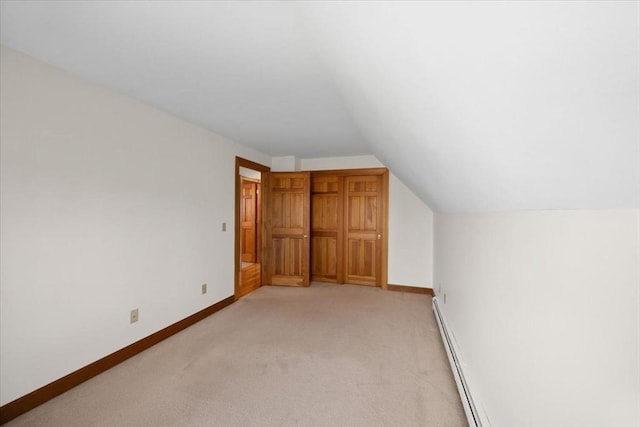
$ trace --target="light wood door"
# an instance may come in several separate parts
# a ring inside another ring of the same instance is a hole
[[[306,172],[275,172],[269,174],[268,213],[267,235],[268,243],[268,264],[267,283],[274,285],[308,286],[310,282],[309,260],[310,248],[310,174]]]
[[[345,176],[345,222],[346,234],[345,239],[346,283],[374,286],[380,286],[382,269],[381,260],[384,209],[383,202],[383,178],[379,175],[371,176]]]
[[[343,237],[343,197],[344,178],[339,176],[322,176],[312,178],[311,215],[311,233],[312,237],[311,252],[311,262],[312,280],[326,282],[339,283],[343,282],[343,248],[344,244]]]
[[[262,259],[266,254],[266,239],[261,237],[267,234],[264,228],[265,208],[263,201],[263,196],[268,190],[266,184],[267,180],[262,177],[269,174],[270,168],[255,162],[238,157],[235,158],[235,204],[234,227],[234,295],[237,299],[254,290],[264,283],[264,263]],[[261,173],[261,179],[257,186],[257,210],[256,214],[258,223],[256,233],[257,239],[256,248],[257,252],[256,254],[257,264],[253,265],[251,271],[246,271],[242,272],[242,244],[241,240],[242,236],[241,228],[242,222],[242,181],[243,177],[241,173],[241,168],[246,168]]]
[[[241,259],[244,262],[249,262],[254,263],[258,262],[257,256],[258,238],[258,205],[257,201],[259,184],[250,180],[242,179],[241,210],[241,246],[242,250]]]

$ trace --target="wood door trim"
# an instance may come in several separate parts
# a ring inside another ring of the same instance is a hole
[[[427,288],[405,285],[388,284],[388,290],[391,291],[405,292],[409,293],[424,294],[434,296],[434,292],[432,288]]]
[[[240,276],[240,245],[241,229],[240,218],[241,188],[242,178],[240,174],[240,167],[243,167],[265,173],[270,172],[270,167],[236,156],[235,161],[235,193],[234,248],[234,296],[239,297],[241,291],[239,282]],[[263,243],[261,250],[261,255],[260,257],[262,265],[264,265],[266,256]],[[260,191],[264,197],[265,184],[262,179],[260,185]],[[262,225],[263,237],[267,218],[263,215]],[[263,197],[261,209],[264,214],[264,207],[267,198]]]
[[[382,174],[382,198],[383,208],[381,253],[381,281],[380,285],[382,289],[387,290],[388,288],[388,228],[389,206],[389,173],[388,169],[384,168]]]
[[[270,167],[268,167],[259,163],[249,160],[236,156],[236,164],[238,164],[238,161],[242,163],[239,166],[254,170],[261,172],[268,172],[270,171]]]

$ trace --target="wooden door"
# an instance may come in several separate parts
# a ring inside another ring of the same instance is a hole
[[[381,286],[382,267],[381,257],[382,253],[382,235],[384,231],[383,177],[379,175],[371,175],[367,176],[345,176],[345,239],[346,283],[374,286]]]
[[[309,242],[310,226],[310,174],[306,172],[275,172],[269,174],[268,211],[267,237],[268,253],[267,283],[274,285],[308,286],[310,282],[309,260],[310,246]]]
[[[257,256],[258,240],[258,193],[259,183],[246,179],[242,179],[241,196],[241,246],[242,250],[241,259],[244,262],[249,262],[254,263],[258,262]]]
[[[311,249],[311,264],[312,280],[336,283],[342,283],[343,279],[343,217],[343,187],[344,178],[340,176],[321,176],[312,178],[311,215],[311,234],[312,238]]]
[[[262,182],[257,182],[257,209],[256,213],[258,225],[256,232],[257,237],[256,254],[257,264],[253,264],[250,269],[242,269],[242,244],[241,240],[242,236],[241,228],[242,224],[242,181],[241,168],[245,168],[259,172],[261,175],[268,175],[270,168],[243,158],[236,157],[235,166],[235,204],[234,227],[234,260],[235,264],[234,273],[234,297],[239,298],[256,289],[264,282],[264,274],[262,258],[266,254],[265,241],[261,236],[267,235],[264,229],[263,219],[265,218],[265,206],[262,205],[263,195],[268,189],[265,184],[267,179],[261,178]]]

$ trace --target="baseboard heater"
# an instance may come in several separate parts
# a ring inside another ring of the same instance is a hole
[[[453,343],[438,305],[438,298],[434,297],[432,302],[434,315],[437,321],[442,338],[460,396],[469,425],[473,427],[482,427],[482,423],[465,379],[458,355],[456,353],[456,348]]]

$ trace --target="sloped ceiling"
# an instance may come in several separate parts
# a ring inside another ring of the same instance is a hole
[[[256,2],[154,1],[28,1],[24,2],[2,2],[0,30],[3,44],[94,81],[274,156],[295,155],[315,156],[364,154],[370,151],[350,117],[331,77],[317,56],[294,9],[287,3]]]
[[[275,156],[292,155],[303,158],[373,153],[435,210],[463,212],[533,209],[640,208],[640,2],[99,2],[2,2],[0,30],[3,44],[70,71]]]

